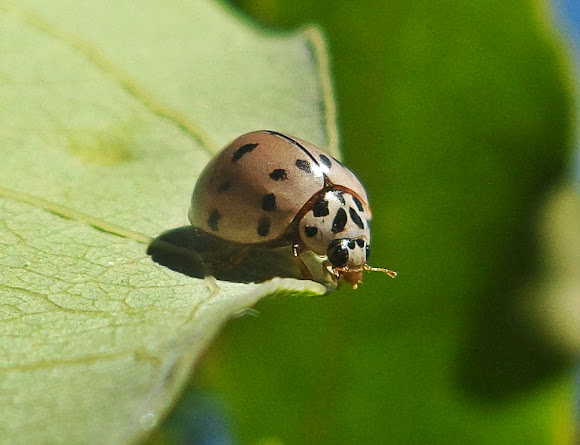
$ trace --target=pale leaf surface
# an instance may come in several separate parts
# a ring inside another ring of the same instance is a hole
[[[308,139],[337,154],[333,105],[322,38],[314,28],[291,35],[265,35],[220,6],[208,1],[141,1],[76,2],[65,0],[0,1],[0,262],[0,443],[122,443],[143,437],[171,405],[196,360],[226,320],[252,306],[260,298],[277,292],[324,293],[321,284],[280,278],[263,284],[216,283],[194,279],[155,264],[146,253],[148,242],[163,231],[186,224],[188,202],[198,174],[216,150],[238,134],[259,128],[274,128]]]

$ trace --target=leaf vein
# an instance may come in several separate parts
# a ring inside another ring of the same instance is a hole
[[[191,121],[185,116],[169,106],[142,87],[133,78],[114,63],[99,49],[89,42],[76,35],[58,27],[39,16],[23,9],[9,2],[0,2],[0,10],[13,15],[24,24],[33,28],[67,45],[81,54],[95,66],[114,80],[128,93],[156,115],[172,123],[198,142],[210,154],[216,153],[219,149],[204,130]]]
[[[152,238],[144,234],[115,224],[56,203],[39,197],[16,191],[0,186],[0,196],[5,198],[24,203],[43,209],[63,218],[80,222],[102,231],[121,237],[148,244],[152,241]]]

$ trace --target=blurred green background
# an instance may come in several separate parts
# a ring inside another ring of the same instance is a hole
[[[555,29],[548,3],[529,0],[450,0],[328,1],[237,0],[234,5],[267,27],[293,29],[312,22],[320,24],[328,36],[340,116],[341,140],[345,161],[367,185],[374,213],[372,264],[398,270],[398,279],[369,274],[360,290],[343,289],[326,297],[311,299],[274,299],[258,304],[259,316],[232,320],[202,361],[188,393],[155,438],[156,442],[224,444],[575,444],[573,417],[575,343],[560,343],[560,335],[530,315],[528,308],[539,304],[547,286],[558,287],[560,276],[550,274],[550,258],[545,256],[538,224],[541,219],[555,220],[543,209],[549,195],[566,188],[575,146],[575,77],[569,51]]]

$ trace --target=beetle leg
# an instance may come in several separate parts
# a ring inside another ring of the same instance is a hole
[[[235,265],[235,266],[239,265],[249,252],[251,250],[251,246],[245,246],[233,254],[230,260],[231,265]]]
[[[302,246],[298,243],[293,243],[293,254],[303,275],[303,279],[309,280],[313,280],[314,278],[312,273],[306,264],[299,255],[303,252]]]

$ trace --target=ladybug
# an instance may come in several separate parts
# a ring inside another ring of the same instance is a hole
[[[363,280],[363,271],[381,271],[394,278],[396,272],[385,269],[370,267],[367,263],[370,253],[370,221],[372,215],[365,188],[354,174],[340,162],[313,145],[300,139],[270,130],[262,130],[248,133],[238,137],[213,158],[201,174],[194,190],[188,217],[192,225],[199,230],[240,246],[240,252],[247,253],[251,247],[273,247],[292,246],[293,253],[306,279],[312,279],[312,274],[300,256],[307,251],[328,258],[325,263],[337,282],[342,279],[356,288]]]

